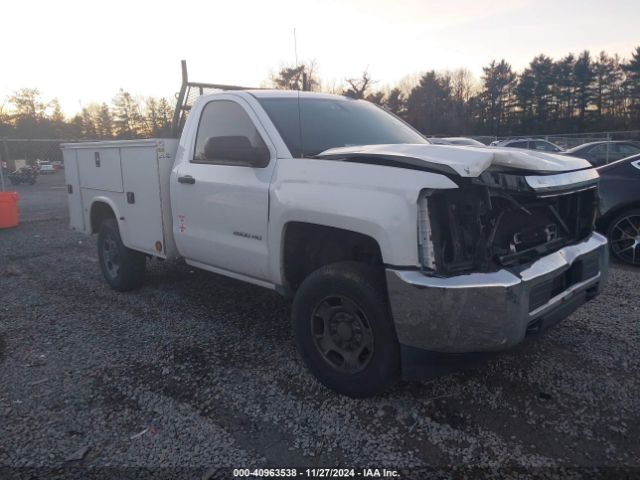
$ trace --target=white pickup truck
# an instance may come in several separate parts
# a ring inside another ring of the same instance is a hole
[[[180,138],[65,144],[63,148],[72,228],[97,235],[99,260],[106,282],[118,291],[141,287],[147,258],[182,259],[189,265],[275,290],[293,299],[293,329],[299,352],[313,374],[328,387],[348,396],[369,396],[381,391],[402,375],[411,376],[432,353],[494,352],[512,347],[529,335],[558,322],[600,292],[607,276],[608,252],[606,239],[593,231],[598,175],[586,160],[515,149],[432,145],[421,134],[391,114],[365,101],[316,93],[257,90],[234,90],[200,96],[191,108]]]

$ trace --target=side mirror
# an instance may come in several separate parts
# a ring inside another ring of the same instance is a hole
[[[256,168],[264,168],[269,162],[270,156],[268,148],[263,144],[259,147],[254,147],[247,136],[219,136],[217,137],[209,137],[206,141],[204,147],[204,154],[206,159],[212,161],[218,161],[243,164],[249,165]]]

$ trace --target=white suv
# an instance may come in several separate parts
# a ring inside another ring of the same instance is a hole
[[[46,163],[41,163],[39,166],[39,173],[42,174],[53,174],[55,173],[55,169],[53,165]]]
[[[536,150],[554,153],[563,152],[562,148],[546,140],[538,139],[522,138],[524,139],[514,139],[495,141],[489,145],[493,146],[528,149],[532,150]]]

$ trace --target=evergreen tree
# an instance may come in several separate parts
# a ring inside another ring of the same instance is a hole
[[[98,117],[97,115],[96,124],[97,130],[100,137],[105,139],[109,139],[113,137],[113,132],[114,128],[113,121],[113,117],[111,111],[109,107],[106,103],[102,103],[99,108]]]
[[[297,90],[316,91],[320,89],[320,82],[317,71],[318,69],[316,62],[313,60],[302,64],[298,66],[282,66],[276,75],[272,75],[271,82],[274,88],[288,90]]]
[[[407,101],[407,119],[414,127],[424,133],[433,135],[455,133],[450,130],[450,124],[451,88],[450,79],[437,74],[435,71],[429,71],[421,78],[419,83],[411,92]]]
[[[158,104],[157,100],[150,96],[146,101],[145,110],[145,115],[147,128],[146,135],[152,137],[156,136],[160,129],[160,121],[159,117]]]
[[[172,107],[167,99],[163,97],[158,102],[158,120],[160,128],[156,135],[161,136],[167,136],[170,134],[172,119],[173,119],[174,107]]]
[[[517,76],[512,70],[511,65],[502,59],[498,64],[494,59],[489,66],[483,68],[482,87],[480,97],[483,107],[484,113],[483,117],[485,121],[488,133],[498,136],[504,134],[504,127],[508,120],[513,101],[513,91]]]
[[[143,120],[138,103],[135,100],[130,93],[120,89],[113,101],[114,111],[114,122],[115,133],[118,138],[130,139],[140,136],[143,125]]]
[[[628,62],[623,64],[622,67],[626,75],[624,83],[629,107],[629,118],[631,128],[640,128],[640,47],[637,47],[632,54],[632,58]]]
[[[401,92],[399,88],[395,88],[390,91],[385,100],[384,105],[388,110],[397,115],[403,117],[406,112],[406,103],[404,97]]]
[[[571,53],[555,63],[555,75],[557,86],[556,90],[557,100],[557,106],[559,121],[559,126],[569,128],[570,122],[574,115],[575,95],[575,56]]]
[[[592,85],[595,76],[591,62],[590,53],[585,50],[580,54],[576,60],[574,68],[575,86],[576,106],[578,113],[578,117],[579,121],[578,125],[580,129],[584,129],[586,112],[589,105],[592,99],[593,94]]]
[[[98,134],[97,132],[95,118],[92,111],[88,108],[84,107],[81,112],[82,129],[81,133],[84,138],[89,140],[93,140],[98,138]]]

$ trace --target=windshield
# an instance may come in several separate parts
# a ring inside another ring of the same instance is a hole
[[[369,102],[344,98],[288,98],[257,98],[267,113],[282,137],[293,157],[316,155],[328,149],[338,147],[380,144],[425,144],[429,142],[416,131],[397,118]]]

